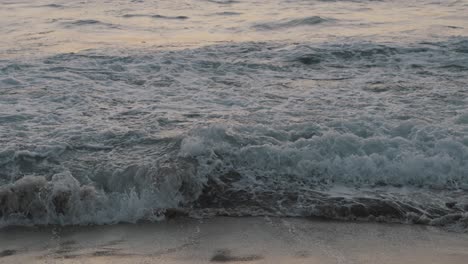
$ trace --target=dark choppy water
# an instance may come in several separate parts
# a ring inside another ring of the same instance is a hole
[[[0,215],[3,224],[96,224],[162,219],[166,208],[179,208],[195,218],[216,215],[259,215],[318,216],[343,219],[363,219],[443,225],[466,231],[468,219],[468,1],[302,1],[298,0],[230,1],[179,0],[175,1],[34,1],[0,0]]]

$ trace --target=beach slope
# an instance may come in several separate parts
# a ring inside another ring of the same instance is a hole
[[[381,263],[432,263],[457,264],[468,263],[468,234],[447,232],[434,227],[413,225],[327,221],[299,218],[279,218],[245,217],[235,218],[218,217],[201,220],[180,218],[159,223],[127,224],[104,226],[76,227],[54,227],[8,228],[0,230],[0,263],[190,263]]]

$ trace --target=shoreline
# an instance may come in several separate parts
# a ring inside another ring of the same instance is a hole
[[[122,224],[98,226],[38,227],[11,227],[0,229],[0,263],[175,263],[358,263],[465,263],[468,259],[468,234],[448,232],[436,227],[417,225],[359,222],[346,222],[314,219],[275,217],[216,217],[208,219],[194,219],[182,217],[156,223]]]

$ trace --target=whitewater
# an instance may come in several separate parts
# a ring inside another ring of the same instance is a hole
[[[216,216],[288,216],[409,223],[443,226],[453,231],[467,232],[468,226],[468,1],[390,1],[220,0],[128,1],[0,0],[0,225],[88,225],[160,220],[177,215],[201,218]]]

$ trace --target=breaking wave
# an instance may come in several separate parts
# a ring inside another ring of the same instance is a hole
[[[355,219],[440,225],[464,231],[468,226],[468,165],[467,94],[463,84],[467,77],[467,39],[455,38],[445,42],[420,43],[404,46],[362,42],[313,44],[239,43],[173,51],[126,51],[127,56],[105,51],[88,51],[27,60],[0,60],[1,95],[0,100],[0,215],[3,225],[60,224],[102,224],[145,220],[154,221],[180,214],[198,217],[217,215],[247,215],[314,216],[338,219]],[[458,65],[457,71],[447,65]]]

